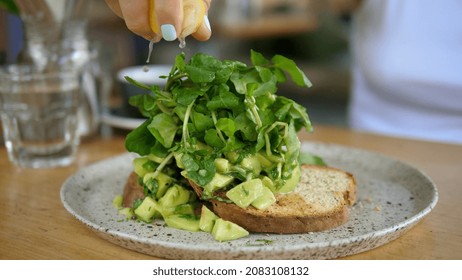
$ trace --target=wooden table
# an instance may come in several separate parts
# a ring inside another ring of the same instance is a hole
[[[71,216],[63,207],[60,200],[60,188],[64,180],[80,168],[92,163],[124,152],[123,135],[107,139],[97,138],[84,141],[81,145],[76,163],[69,167],[53,169],[34,170],[17,168],[8,161],[4,146],[0,150],[0,259],[155,259],[155,258],[117,246],[100,238]],[[462,146],[402,139],[355,132],[339,128],[318,126],[313,134],[300,133],[302,139],[329,142],[374,151],[403,160],[415,166],[430,176],[438,188],[440,197],[436,208],[416,226],[403,236],[392,242],[370,251],[348,257],[344,259],[462,259]]]

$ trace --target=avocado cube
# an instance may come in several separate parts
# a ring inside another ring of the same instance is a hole
[[[301,176],[300,167],[296,167],[293,171],[291,177],[287,180],[285,182],[280,188],[276,190],[277,192],[275,193],[289,193],[291,192],[298,186],[300,179]]]
[[[258,176],[261,172],[262,169],[261,164],[257,156],[255,155],[250,155],[244,158],[243,158],[240,164],[242,168],[243,167],[246,170],[252,171],[252,173],[256,176]]]
[[[264,186],[263,188],[262,186],[262,192],[260,196],[251,203],[251,205],[260,210],[266,209],[274,203],[276,202],[276,199],[272,191],[268,188]]]
[[[216,220],[218,219],[218,216],[216,215],[210,210],[205,206],[203,205],[201,210],[201,214],[199,226],[202,231],[207,232],[212,232],[212,230]]]
[[[214,161],[217,172],[221,173],[225,173],[229,172],[229,169],[230,165],[228,160],[224,158],[218,158]]]
[[[156,209],[158,208],[157,202],[153,199],[150,197],[145,197],[141,204],[134,210],[134,214],[141,220],[148,223],[152,221],[153,217],[158,213]]]
[[[222,242],[223,241],[228,241],[233,240],[247,236],[249,233],[248,231],[236,224],[229,221],[226,221],[220,218],[216,220],[212,230],[212,234],[215,240]]]
[[[262,190],[263,186],[261,179],[252,179],[242,183],[236,186],[227,192],[226,196],[231,200],[238,206],[242,208],[246,208],[256,199],[262,194]]]
[[[199,225],[199,220],[196,216],[192,215],[172,215],[164,218],[165,222],[169,227],[196,232],[200,230]]]
[[[146,168],[150,166],[150,164],[146,164],[150,162],[150,159],[147,157],[138,157],[133,160],[133,164],[134,172],[140,177],[144,177],[145,174],[153,171],[153,168]]]
[[[178,206],[179,205],[184,204],[190,201],[192,195],[191,191],[190,191],[183,187],[179,185],[175,184],[167,190],[165,194],[159,199],[159,203],[163,208],[174,207]]]
[[[130,219],[134,217],[135,215],[133,209],[128,207],[124,207],[126,208],[122,208],[118,210],[119,215],[122,215],[126,217],[126,219]]]
[[[227,175],[223,175],[219,173],[215,173],[215,174],[211,181],[204,186],[204,189],[210,193],[211,194],[215,191],[222,188],[226,186],[232,182],[234,178],[231,176]]]
[[[122,195],[118,195],[113,199],[112,203],[115,208],[118,209],[122,208],[123,201],[123,197]]]
[[[160,198],[165,194],[167,190],[172,184],[174,180],[173,178],[161,172],[158,172],[156,176],[155,172],[151,172],[146,174],[145,174],[143,178],[143,183],[152,191],[153,191],[155,183],[152,183],[154,179],[157,183],[156,188],[157,186],[157,190],[155,193],[156,199]]]

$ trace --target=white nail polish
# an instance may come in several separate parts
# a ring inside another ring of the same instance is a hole
[[[165,24],[161,26],[162,37],[167,41],[173,41],[177,39],[177,36],[176,31],[173,25],[171,24]]]
[[[204,15],[204,22],[209,31],[211,32],[211,26],[207,15]]]

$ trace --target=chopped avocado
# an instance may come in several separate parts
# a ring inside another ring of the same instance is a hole
[[[263,185],[261,195],[251,203],[251,205],[260,210],[266,209],[267,208],[273,204],[275,201],[276,203],[276,199],[272,191],[268,188],[264,186]]]
[[[230,151],[232,152],[229,152],[225,154],[227,160],[228,158],[229,162],[233,163],[233,164],[237,162],[240,156],[240,154],[239,153],[235,151]]]
[[[260,173],[262,169],[262,167],[257,155],[249,155],[242,159],[242,160],[240,163],[241,167],[245,169],[246,170],[252,171],[252,173],[256,176],[258,176]]]
[[[266,176],[262,176],[261,178],[263,186],[269,189],[274,193],[276,193],[276,188],[275,184],[270,178]]]
[[[200,230],[199,225],[199,220],[196,216],[192,215],[172,215],[170,216],[164,218],[164,219],[167,225],[171,227],[184,230],[193,231],[195,232]]]
[[[173,181],[174,181],[173,178],[161,172],[158,172],[156,176],[155,172],[151,172],[146,174],[145,174],[143,178],[143,183],[155,194],[156,198],[156,199],[160,199],[166,192],[168,188],[172,185]],[[157,188],[157,190],[153,189]]]
[[[215,240],[222,242],[223,241],[228,241],[233,240],[247,236],[249,233],[248,231],[236,224],[228,221],[226,221],[220,218],[218,218],[215,222],[215,223],[212,230],[212,234]]]
[[[135,215],[141,220],[145,222],[151,222],[154,216],[158,213],[156,209],[157,209],[158,206],[156,201],[150,197],[145,197],[141,204],[134,210]]]
[[[224,158],[218,158],[214,161],[217,172],[221,173],[225,173],[229,172],[230,165],[228,160]]]
[[[171,207],[175,207],[179,205],[184,204],[190,201],[192,195],[191,191],[190,191],[183,187],[179,185],[175,184],[167,190],[165,194],[159,200],[159,204],[164,208]]]
[[[260,163],[263,169],[264,168],[270,168],[272,167],[274,163],[267,158],[265,153],[262,151],[261,151],[257,153],[256,156]]]
[[[293,170],[292,175],[292,176],[287,180],[285,182],[281,187],[276,190],[276,193],[288,193],[293,191],[297,186],[300,180],[300,175],[301,175],[299,166],[298,166]]]
[[[204,189],[210,193],[212,193],[217,190],[222,188],[230,184],[234,179],[232,176],[227,175],[223,175],[219,173],[215,173],[215,174],[211,181],[204,186]]]
[[[115,208],[118,209],[122,208],[123,198],[123,196],[122,195],[118,195],[113,199],[112,203]]]
[[[137,159],[136,157],[133,161],[134,172],[140,177],[142,177],[147,173],[154,171],[155,167],[157,164],[153,162],[147,157],[138,157]]]
[[[263,186],[261,179],[251,179],[253,180],[246,181],[236,186],[227,192],[225,195],[237,205],[242,208],[246,208],[257,198],[262,194],[262,190]]]
[[[182,204],[175,207],[173,212],[174,214],[183,215],[194,215],[195,213],[195,209],[194,205],[190,203],[185,203],[187,204]]]
[[[204,205],[203,204],[201,211],[201,216],[199,226],[202,231],[207,232],[212,232],[213,227],[215,223],[215,221],[219,218],[215,214]]]
[[[119,209],[118,213],[120,214],[118,215],[122,215],[126,217],[126,219],[130,219],[134,217],[135,215],[133,209],[128,207],[123,208]]]

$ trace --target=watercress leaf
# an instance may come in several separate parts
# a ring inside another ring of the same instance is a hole
[[[285,157],[286,161],[290,163],[295,161],[298,160],[300,148],[300,142],[297,136],[297,132],[295,129],[293,121],[290,121],[287,131],[286,135],[284,136],[284,140],[286,148],[286,150]]]
[[[224,153],[232,151],[236,151],[245,147],[246,144],[234,135],[228,138],[225,146],[222,150],[223,154]]]
[[[253,96],[257,97],[263,95],[276,93],[277,89],[276,82],[272,80],[269,81],[264,83],[259,83],[257,88],[253,91]]]
[[[193,123],[198,132],[202,132],[214,126],[212,118],[208,115],[203,114],[195,111],[192,112],[192,117]]]
[[[151,122],[148,124],[147,128],[156,139],[158,141],[166,148],[170,148],[172,146],[175,135],[178,128],[176,122],[173,117],[165,113],[160,113],[153,117]]]
[[[235,121],[229,118],[221,118],[217,120],[216,126],[217,128],[222,131],[229,137],[233,136],[236,130],[236,126]]]
[[[176,98],[177,103],[186,106],[190,105],[197,97],[203,94],[198,88],[190,87],[178,87],[172,90],[173,93]]]
[[[236,92],[242,94],[246,94],[247,90],[246,82],[242,79],[241,80],[241,76],[239,72],[234,72],[230,77],[231,82],[233,83],[235,88]]]
[[[209,55],[202,53],[198,53],[191,57],[189,65],[196,67],[209,70],[214,71],[218,70],[222,68],[222,62],[218,59],[210,55]]]
[[[163,158],[167,156],[168,154],[168,149],[166,149],[159,141],[155,141],[157,142],[151,147],[150,154],[154,155],[160,158]]]
[[[218,95],[214,96],[208,103],[207,101],[207,108],[210,110],[216,110],[221,108],[230,109],[239,106],[240,102],[239,98],[235,95],[232,93],[228,91],[220,91]]]
[[[191,154],[186,153],[182,155],[181,160],[185,167],[185,168],[188,172],[192,172],[197,171],[200,169],[200,165],[199,164]]]
[[[217,130],[213,129],[208,129],[205,134],[204,139],[206,143],[207,144],[212,147],[221,149],[222,148],[223,148],[225,144],[220,138],[217,133]]]
[[[212,82],[215,78],[215,72],[201,68],[188,65],[185,65],[185,71],[188,75],[192,82],[200,84],[201,83],[208,83]]]
[[[147,128],[151,121],[151,119],[148,119],[135,129],[128,133],[125,139],[125,147],[127,151],[136,153],[142,156],[150,154],[151,147],[155,145],[156,141],[155,137],[153,136]]]
[[[298,86],[303,86],[310,87],[313,85],[312,84],[301,69],[299,68],[298,67],[294,61],[288,58],[281,55],[275,55],[272,59],[272,61],[276,67],[277,67],[285,71],[290,75],[292,79]]]
[[[248,118],[246,112],[243,112],[236,116],[235,120],[236,130],[242,132],[243,140],[251,141],[255,141],[257,138],[257,133],[255,124]]]
[[[184,120],[187,109],[187,106],[185,106],[178,104],[173,110],[172,112],[179,118],[182,123]]]
[[[185,54],[183,53],[179,53],[175,58],[175,64],[173,68],[172,69],[172,73],[171,71],[170,75],[173,75],[173,71],[176,69],[177,69],[182,72],[184,72],[185,66]]]
[[[255,70],[258,72],[260,77],[263,83],[264,82],[274,81],[276,80],[274,76],[272,71],[269,69],[265,67],[257,66],[255,66]]]
[[[188,177],[189,177],[200,186],[204,186],[212,180],[215,174],[216,170],[214,160],[210,158],[206,158],[201,160],[200,169],[196,171],[188,171]]]
[[[253,65],[257,66],[261,65],[265,65],[269,64],[269,61],[260,53],[256,51],[252,50],[251,51],[251,61]]]
[[[128,76],[124,76],[125,80],[131,84],[138,87],[146,90],[150,90],[151,88],[150,86],[146,85],[135,80]]]
[[[301,165],[308,164],[313,165],[326,166],[326,164],[322,158],[321,157],[308,152],[300,152],[299,156],[298,161]]]

